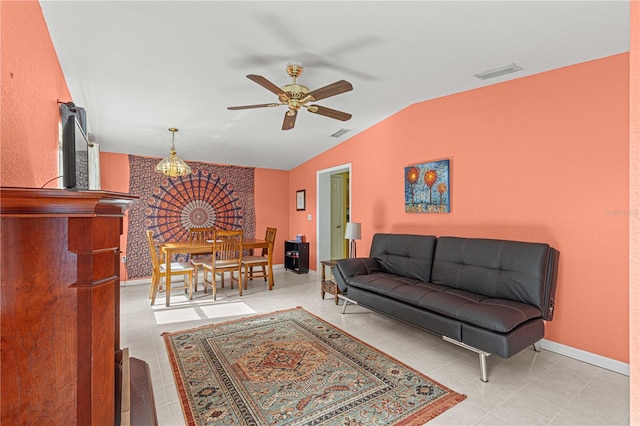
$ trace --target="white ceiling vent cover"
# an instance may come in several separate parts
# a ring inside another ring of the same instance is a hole
[[[474,75],[476,77],[481,80],[485,80],[498,77],[504,75],[522,70],[522,68],[514,63],[513,64],[503,67],[479,73]]]
[[[340,137],[346,133],[352,130],[350,129],[342,128],[329,136],[337,138]]]

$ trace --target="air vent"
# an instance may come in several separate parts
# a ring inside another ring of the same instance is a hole
[[[346,133],[352,130],[350,129],[342,128],[329,136],[337,138],[340,137]]]
[[[504,75],[522,70],[523,68],[515,64],[512,64],[507,66],[487,71],[473,75],[479,79],[484,80],[498,77]]]

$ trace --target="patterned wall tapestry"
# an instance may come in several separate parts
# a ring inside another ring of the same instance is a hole
[[[156,240],[163,241],[187,240],[189,227],[215,227],[219,229],[243,229],[245,237],[255,237],[254,180],[254,168],[218,165],[209,163],[189,162],[193,172],[185,177],[169,178],[154,171],[155,167],[159,160],[129,155],[130,173],[130,193],[139,196],[140,200],[130,209],[128,214],[127,259],[126,268],[129,279],[151,276],[151,263],[148,244],[145,231],[151,229]],[[186,256],[180,256],[179,260],[184,261]]]

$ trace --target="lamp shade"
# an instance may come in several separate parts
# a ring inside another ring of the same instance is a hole
[[[171,128],[167,129],[172,133],[172,143],[169,156],[163,159],[155,168],[156,172],[162,173],[166,176],[171,177],[177,177],[186,175],[191,173],[191,169],[186,162],[177,156],[175,148],[175,133],[179,130],[176,128]]]
[[[191,173],[191,169],[186,162],[184,162],[181,158],[177,156],[175,149],[172,149],[170,153],[169,157],[164,158],[156,167],[156,171],[170,177],[174,177],[183,176]]]
[[[361,223],[349,222],[347,222],[346,226],[345,239],[354,240],[360,239],[361,237]]]

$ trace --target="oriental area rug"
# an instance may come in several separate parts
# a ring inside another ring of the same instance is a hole
[[[387,425],[421,425],[462,401],[466,396],[453,391],[308,312],[301,307],[177,332],[163,334],[187,425],[319,425],[354,426]]]

